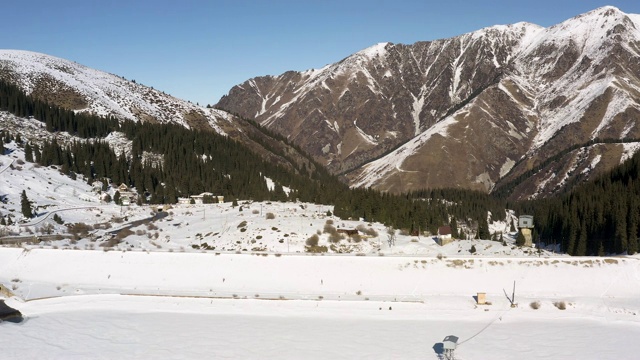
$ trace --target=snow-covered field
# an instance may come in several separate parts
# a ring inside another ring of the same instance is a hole
[[[487,240],[463,240],[439,247],[431,236],[410,236],[394,230],[395,244],[389,245],[389,230],[382,224],[340,219],[329,214],[331,206],[313,204],[240,201],[235,207],[230,203],[203,205],[173,205],[156,216],[158,207],[140,206],[121,207],[101,201],[90,185],[61,176],[56,169],[39,167],[24,161],[22,150],[10,144],[11,153],[0,156],[0,194],[4,199],[0,213],[14,224],[0,227],[4,235],[23,240],[41,237],[42,242],[0,246],[0,283],[5,290],[6,303],[22,312],[26,320],[20,324],[0,323],[0,358],[94,359],[99,358],[287,358],[326,358],[442,359],[442,339],[449,334],[459,336],[458,359],[576,359],[635,358],[640,346],[635,340],[640,334],[640,257],[574,258],[546,252],[539,253],[514,247],[512,236],[505,236],[507,245]],[[333,244],[325,227],[366,230],[359,241],[343,239]],[[38,216],[20,223],[20,193],[25,190]],[[305,251],[306,240],[317,234],[319,246],[328,246],[325,254],[310,254]],[[85,224],[87,235],[73,237],[66,225]],[[474,296],[483,291],[491,305],[477,305]],[[491,231],[507,231],[507,223],[492,223]],[[517,307],[509,306],[514,284]],[[61,216],[65,225],[54,223],[53,214]],[[55,241],[47,233],[64,235]]]
[[[0,253],[0,282],[17,294],[6,302],[26,315],[23,324],[0,323],[0,338],[8,358],[291,358],[439,358],[442,338],[452,334],[461,337],[457,356],[462,359],[547,359],[573,359],[634,358],[640,347],[634,339],[640,334],[640,263],[637,258],[527,258],[376,256],[340,256],[270,255],[121,251],[88,251],[1,248]],[[491,305],[476,305],[474,295],[484,291]],[[512,294],[514,280],[516,308],[512,308],[504,293]]]

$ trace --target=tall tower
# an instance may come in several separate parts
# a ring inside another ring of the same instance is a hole
[[[525,241],[524,246],[532,247],[532,230],[534,226],[533,223],[533,216],[529,215],[521,215],[518,220],[518,228],[524,237]]]

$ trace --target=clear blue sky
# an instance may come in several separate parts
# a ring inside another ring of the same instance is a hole
[[[23,1],[5,1],[0,8],[0,48],[30,50],[60,57],[121,76],[203,105],[216,103],[231,87],[255,76],[277,75],[289,70],[303,70],[321,67],[380,42],[406,43],[451,37],[492,25],[525,21],[544,26],[549,26],[604,5],[613,5],[628,13],[640,13],[640,0],[540,0],[536,1],[490,0],[340,0],[233,0],[191,0],[177,1],[155,0],[61,0],[27,0]]]

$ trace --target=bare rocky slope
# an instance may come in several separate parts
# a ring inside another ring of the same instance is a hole
[[[381,43],[320,69],[254,78],[234,87],[217,103],[218,107],[257,121],[261,124],[288,137],[335,173],[344,175],[352,186],[366,186],[392,192],[439,187],[462,187],[488,191],[511,189],[513,198],[528,198],[551,195],[620,163],[638,149],[640,108],[640,15],[626,14],[614,7],[603,7],[548,28],[526,23],[492,27],[448,39],[416,43],[411,45]]]

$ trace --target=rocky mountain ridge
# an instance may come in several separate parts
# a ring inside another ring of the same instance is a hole
[[[509,184],[512,197],[526,198],[550,195],[564,190],[566,186],[604,171],[619,163],[638,149],[640,100],[640,15],[626,14],[614,7],[606,6],[548,28],[526,23],[496,26],[448,39],[420,42],[410,45],[382,43],[319,69],[251,79],[231,89],[216,106],[249,118],[254,118],[261,124],[288,137],[335,173],[343,174],[352,186],[369,186],[383,191],[398,192],[431,187],[462,187],[492,191]]]

